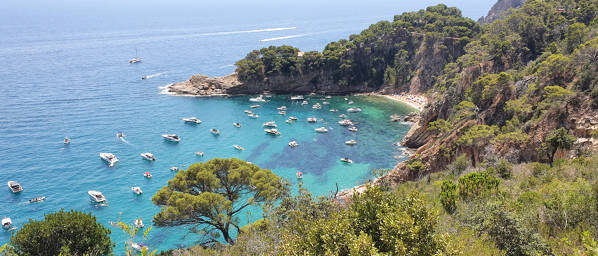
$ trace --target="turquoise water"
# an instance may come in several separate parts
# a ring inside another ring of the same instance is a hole
[[[395,113],[402,114],[413,111],[406,106],[378,98],[350,97],[363,112],[348,115],[359,124],[359,132],[353,134],[337,124],[339,114],[327,111],[331,107],[345,111],[349,106],[342,97],[335,97],[321,110],[290,103],[287,96],[276,96],[257,111],[259,119],[250,119],[242,112],[251,105],[247,97],[215,98],[176,97],[160,94],[160,88],[170,83],[184,80],[196,73],[217,76],[229,74],[234,70],[233,63],[251,50],[273,44],[291,44],[303,50],[321,50],[326,43],[359,32],[370,24],[401,12],[424,7],[432,2],[412,3],[398,7],[391,3],[324,3],[315,8],[291,5],[238,4],[234,7],[173,2],[168,5],[150,1],[131,10],[131,2],[120,6],[117,2],[33,1],[35,5],[9,0],[0,9],[0,156],[0,181],[17,180],[26,191],[12,195],[7,188],[0,190],[0,217],[10,216],[17,227],[31,219],[41,219],[43,214],[64,208],[91,212],[105,225],[122,215],[122,220],[129,223],[141,216],[149,226],[152,216],[160,210],[151,203],[151,196],[174,176],[169,166],[183,166],[217,157],[235,157],[253,162],[288,179],[296,189],[296,171],[304,172],[304,186],[317,195],[325,195],[339,188],[349,188],[368,179],[371,168],[391,168],[401,159],[402,150],[392,144],[404,137],[409,125],[388,122],[388,116]],[[163,250],[196,243],[198,237],[184,228],[153,228],[148,245]],[[107,207],[96,207],[88,202],[87,190],[101,190],[109,201]],[[282,135],[274,138],[263,133],[262,122],[277,121]],[[97,156],[101,152],[113,152],[121,161],[111,169]],[[281,105],[288,106],[288,114],[300,118],[295,124],[286,124],[275,108]],[[121,252],[125,235],[111,226],[117,254]],[[183,140],[177,144],[167,143],[159,136],[164,133],[178,133]],[[204,122],[195,126],[183,124],[182,117],[197,116]],[[152,163],[139,157],[141,152],[153,152],[158,160]],[[126,62],[135,55],[135,49],[144,62],[134,65]],[[309,115],[322,118],[324,123],[308,124],[305,120]],[[245,222],[259,217],[259,210],[240,217]],[[9,241],[11,232],[0,231],[0,245]],[[140,186],[145,194],[136,197],[130,190],[131,186]],[[46,202],[29,204],[28,199],[46,195]],[[351,165],[340,164],[339,157],[349,156],[355,163]],[[324,125],[331,130],[326,134],[317,134],[313,129]],[[219,128],[222,133],[218,138],[210,135],[209,128]],[[301,145],[293,150],[286,145],[293,138]],[[352,147],[343,144],[347,139],[356,139],[359,143]],[[126,133],[126,141],[115,138],[117,130]],[[69,135],[73,143],[64,147],[62,138]],[[231,147],[235,143],[247,149],[240,153]],[[153,172],[152,180],[142,177],[144,171]],[[310,98],[310,104],[323,101],[316,96]],[[205,151],[204,158],[194,155],[195,151]],[[234,128],[232,122],[241,122],[242,128]],[[150,79],[140,80],[143,75],[153,75]],[[263,40],[291,36],[283,40]]]

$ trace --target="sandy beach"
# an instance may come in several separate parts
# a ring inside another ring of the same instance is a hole
[[[383,97],[392,100],[401,102],[410,106],[418,110],[418,111],[422,111],[426,104],[427,104],[427,100],[423,95],[409,94],[394,94],[392,95],[376,93],[365,93],[367,94],[362,94],[360,95],[376,96]]]

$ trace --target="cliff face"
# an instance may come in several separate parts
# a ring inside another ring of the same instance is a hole
[[[477,21],[481,24],[485,24],[493,22],[493,21],[498,19],[505,14],[506,11],[511,8],[515,9],[520,8],[523,4],[525,0],[498,0],[492,7],[489,11],[487,15],[484,17],[482,17]]]

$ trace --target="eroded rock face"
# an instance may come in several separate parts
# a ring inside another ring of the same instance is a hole
[[[239,85],[240,84],[236,78],[236,75],[233,74],[228,76],[211,78],[207,76],[199,75],[193,75],[189,80],[182,82],[171,84],[167,89],[169,93],[181,95],[202,96],[225,95],[229,94],[228,91],[231,88]]]

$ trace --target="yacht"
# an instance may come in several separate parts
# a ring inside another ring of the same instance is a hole
[[[291,98],[289,99],[294,100],[304,100],[304,96],[300,95],[296,95],[298,96],[291,96]]]
[[[278,107],[277,110],[284,111],[288,110],[287,109],[287,107],[285,106],[280,106],[282,107]]]
[[[214,135],[216,136],[219,135],[220,135],[220,131],[217,129],[213,128],[209,131]]]
[[[274,127],[274,128],[278,126],[275,124],[275,121],[270,121],[262,124],[264,125],[262,126],[267,127]]]
[[[98,191],[91,190],[87,192],[91,199],[92,200],[97,203],[104,203],[107,201],[103,194],[102,193]]]
[[[233,127],[234,126],[238,128],[241,128],[241,124],[237,122],[233,123]]]
[[[329,95],[325,97],[327,99],[331,99],[333,97]]]
[[[47,198],[44,196],[40,196],[42,197],[37,197],[29,200],[29,203],[32,203],[44,201]]]
[[[180,142],[180,137],[178,135],[174,134],[162,134],[162,137],[166,140],[173,142]]]
[[[357,132],[358,130],[358,128],[354,126],[351,127],[347,129],[352,132]]]
[[[119,161],[117,157],[114,154],[110,153],[100,153],[99,155],[101,159],[102,159],[109,164],[110,167],[112,167]]]
[[[325,127],[321,127],[319,128],[315,128],[314,130],[319,133],[327,133],[328,131]]]
[[[12,220],[8,217],[4,217],[1,222],[3,228],[7,230],[11,229],[12,227]]]
[[[289,119],[294,121],[298,120],[298,118],[293,116],[290,116]]]
[[[340,161],[347,163],[353,163],[353,160],[352,160],[348,158],[344,157],[345,158],[341,158]]]
[[[286,115],[286,111],[279,111],[278,114],[281,115]]]
[[[337,112],[340,110],[336,109],[332,108],[334,109],[331,109],[328,111],[333,112]]]
[[[347,115],[345,114],[341,114],[340,113],[339,118],[344,118],[342,119],[347,118]]]
[[[183,118],[182,120],[186,123],[199,124],[203,121],[200,120],[196,117],[191,117],[187,118]]]
[[[317,122],[317,118],[313,117],[309,117],[308,119],[307,117],[307,121],[310,123],[316,123]]]
[[[65,137],[64,140],[64,144],[66,145],[70,144],[70,139],[67,137]]]
[[[195,152],[196,155],[202,157],[204,156],[204,152]]]
[[[270,135],[276,135],[274,136],[281,135],[281,133],[276,129],[274,128],[272,129],[264,129],[265,132]]]
[[[147,171],[142,175],[145,177],[149,179],[152,178],[152,174],[148,171]]]
[[[234,148],[241,151],[245,150],[242,146],[238,145],[234,144],[236,145],[233,145]]]
[[[347,112],[352,113],[359,112],[363,111],[359,108],[349,108],[348,110],[347,108]]]
[[[248,114],[252,114],[252,111],[250,110],[244,110],[244,113]]]
[[[130,64],[134,64],[137,63],[142,62],[142,59],[137,57],[136,58],[130,59],[129,62]]]
[[[251,105],[250,108],[255,109],[255,108],[259,108],[262,106],[258,104],[254,104],[256,105]]]
[[[355,103],[353,101],[349,101],[348,104],[351,105]]]
[[[288,143],[289,147],[294,148],[299,146],[300,145],[296,142],[298,141],[292,140],[294,141],[291,141]]]
[[[177,172],[181,169],[177,168],[179,167],[173,166],[169,168],[170,171]]]
[[[15,181],[8,181],[7,186],[8,184],[9,189],[14,193],[17,193],[23,191],[23,189],[21,185],[17,182]]]
[[[154,161],[156,160],[154,155],[152,153],[147,152],[139,154],[145,159],[150,161]]]
[[[137,218],[139,219],[135,219],[134,224],[136,228],[143,228],[144,226],[143,222],[141,218]]]
[[[346,143],[344,144],[349,145],[356,145],[357,143],[357,141],[353,139],[349,140],[344,142]]]
[[[252,98],[249,99],[250,102],[266,102],[266,101],[263,97],[263,95],[259,95],[258,97]]]
[[[137,187],[131,187],[131,189],[135,194],[140,195],[143,193],[143,192],[140,187],[136,186]]]
[[[331,102],[323,101],[322,104],[325,105],[329,105],[330,103]]]
[[[299,170],[296,174],[296,176],[298,179],[302,179],[303,177],[303,173],[300,171]]]
[[[302,101],[301,105],[305,105],[309,104],[308,101],[304,100],[305,101]]]
[[[318,110],[322,108],[323,107],[319,104],[321,103],[317,103],[313,105],[312,108],[313,109],[318,109]]]
[[[259,118],[259,115],[254,113],[250,114],[248,116],[255,119]]]
[[[124,138],[125,136],[123,132],[122,131],[118,131],[120,132],[117,132],[116,136],[119,138]]]
[[[338,125],[345,126],[352,126],[353,124],[351,120],[349,119],[346,119],[342,120],[338,122],[340,124]]]

